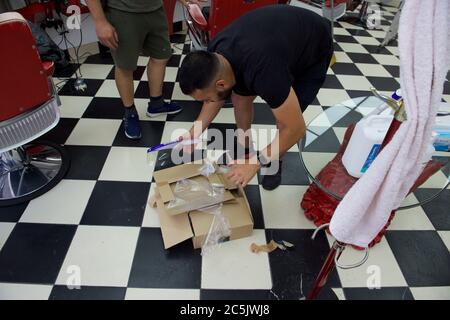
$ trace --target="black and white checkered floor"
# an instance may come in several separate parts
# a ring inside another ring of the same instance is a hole
[[[121,102],[114,83],[112,58],[92,54],[81,65],[81,72],[88,84],[88,90],[81,95],[73,90],[73,78],[60,89],[62,103],[60,124],[44,138],[64,144],[72,159],[70,171],[63,181],[48,193],[26,204],[0,209],[0,298],[58,299],[300,299],[307,293],[329,249],[330,241],[322,232],[314,242],[310,238],[315,226],[305,218],[298,204],[309,182],[300,165],[298,150],[295,146],[285,157],[282,187],[270,192],[263,190],[255,178],[246,189],[255,220],[255,229],[252,237],[226,243],[203,259],[189,241],[166,251],[163,247],[158,218],[146,202],[153,190],[152,172],[165,164],[146,161],[146,147],[170,140],[171,133],[178,128],[189,128],[200,111],[200,104],[183,95],[177,82],[177,69],[189,47],[184,33],[172,37],[175,52],[168,66],[164,87],[165,98],[174,100],[184,106],[184,111],[178,115],[149,119],[144,115],[148,97],[146,69],[147,58],[141,57],[135,74],[136,104],[141,120],[143,138],[137,142],[127,140],[123,135]],[[438,199],[422,207],[399,212],[382,242],[371,250],[369,261],[361,267],[351,270],[334,270],[321,295],[321,299],[450,299],[450,190],[446,190]],[[398,88],[399,68],[398,50],[395,43],[381,50],[377,48],[386,33],[382,30],[368,30],[345,23],[337,23],[335,29],[337,64],[329,71],[328,78],[315,103],[309,107],[304,116],[308,122],[325,108],[350,98],[371,95],[368,89],[372,86],[389,94]],[[251,243],[266,243],[272,239],[285,240],[295,244],[295,250],[255,255],[248,250]],[[261,128],[272,128],[274,121],[269,109],[260,99],[255,105],[255,126]],[[224,108],[211,126],[222,130],[235,127],[232,108]],[[380,267],[381,289],[368,290],[367,283],[373,265]],[[359,261],[361,253],[347,248],[343,258],[347,262]],[[382,25],[385,30],[396,9],[384,7]],[[80,270],[81,289],[68,290],[66,284],[73,284]],[[447,80],[445,87],[445,98],[450,103],[450,84]],[[78,63],[68,72],[58,77],[72,77]],[[419,198],[427,194],[414,194]]]

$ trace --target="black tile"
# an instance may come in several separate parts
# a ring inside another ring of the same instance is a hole
[[[175,149],[169,149],[165,150],[162,150],[158,151],[156,158],[155,167],[154,171],[156,171],[172,167],[177,165],[172,159],[172,152],[174,152],[174,156],[178,157],[182,159],[182,150],[180,150],[178,154],[176,153]]]
[[[354,29],[347,29],[347,30],[351,35],[355,36],[359,36],[372,37],[366,30]]]
[[[67,67],[60,68],[56,68],[53,74],[53,78],[68,78],[72,77],[72,76],[79,67],[81,65],[76,63],[71,63],[66,66]]]
[[[78,121],[78,119],[66,118],[61,118],[58,123],[56,127],[51,130],[44,135],[38,138],[38,140],[47,140],[56,143],[60,144],[64,144],[72,132]]]
[[[179,67],[180,65],[181,59],[181,55],[172,55],[167,64],[168,67]]]
[[[137,66],[136,70],[133,73],[133,80],[140,81],[145,71],[146,67],[144,66]],[[115,79],[115,66],[114,66],[111,71],[108,75],[106,79]]]
[[[271,300],[273,296],[270,292],[270,290],[228,290],[202,289],[200,293],[200,299],[203,300],[230,300],[228,301],[235,300]]]
[[[400,85],[395,78],[379,77],[367,77],[367,78],[376,89],[380,91],[391,91],[393,92],[399,89]]]
[[[114,65],[114,61],[110,53],[108,52],[107,52],[103,54],[97,54],[89,56],[85,61],[84,64],[107,64]]]
[[[16,225],[0,253],[0,282],[32,283],[47,284],[52,284],[55,282],[71,242],[76,230],[76,226],[72,225],[38,224],[20,223]]]
[[[378,289],[358,288],[344,288],[344,293],[347,300],[414,300],[412,293],[408,287],[386,287]]]
[[[127,138],[124,133],[124,126],[123,121],[113,142],[113,146],[130,147],[148,147],[160,144],[164,128],[164,121],[140,121],[141,130],[142,134],[142,138],[138,140],[132,140]]]
[[[67,174],[65,178],[70,179],[93,180],[97,180],[102,170],[104,164],[108,155],[110,148],[101,146],[76,146],[68,145],[64,147],[68,153],[71,160],[71,165]]]
[[[101,287],[83,286],[78,289],[70,289],[66,286],[57,285],[59,286],[54,286],[50,295],[49,300],[124,300],[126,293],[126,288],[114,287]]]
[[[274,125],[275,123],[275,117],[274,117],[272,109],[270,108],[268,104],[264,103],[254,103],[254,111],[253,124]]]
[[[355,63],[360,63],[375,64],[379,64],[377,60],[370,54],[360,53],[347,53],[347,54],[351,60]]]
[[[179,43],[184,44],[186,40],[186,37],[187,35],[183,33],[184,34],[174,34],[170,36],[170,42],[173,43]]]
[[[208,133],[207,131],[208,139],[208,149],[213,150],[211,149],[218,150],[230,150],[230,156],[234,156],[234,148],[237,144],[237,137],[236,130],[237,128],[235,124],[212,123],[208,128]]]
[[[383,66],[393,77],[398,78],[400,77],[400,67],[398,66],[383,65]]]
[[[25,202],[17,205],[0,207],[0,222],[7,222],[14,223],[19,221],[29,202]]]
[[[84,113],[82,117],[85,118],[110,119],[122,119],[124,114],[124,108],[121,99],[119,98],[98,97],[94,97],[91,101]]]
[[[353,124],[357,123],[357,122],[363,118],[362,114],[356,111],[352,110],[343,117],[335,124],[334,123],[334,127],[341,127],[346,128]]]
[[[363,45],[363,46],[369,53],[374,54],[381,54],[392,55],[392,53],[388,50],[386,48],[375,45]]]
[[[436,230],[446,230],[450,231],[450,215],[449,211],[450,205],[450,190],[447,189],[442,191],[439,196],[428,203],[421,206],[425,212]],[[438,193],[440,190],[437,189],[419,188],[414,193],[418,200],[422,202],[429,199]]]
[[[95,186],[88,203],[80,224],[87,225],[127,226],[141,226],[149,193],[150,183],[136,182],[102,181],[98,181]]]
[[[260,189],[259,185],[247,185],[244,189],[251,209],[254,222],[254,229],[264,229],[265,227],[263,215],[261,198],[260,193]]]
[[[444,94],[446,95],[450,95],[450,81],[446,81],[444,84]]]
[[[335,35],[334,37],[335,41],[339,42],[350,43],[358,43],[358,42],[353,36],[341,35]]]
[[[357,66],[353,63],[339,63],[339,62],[332,66],[332,68],[333,72],[337,75],[363,75],[362,73]]]
[[[350,90],[346,90],[347,93],[352,99],[357,98],[371,96],[373,96],[373,93],[370,91],[351,90]]]
[[[450,286],[450,253],[437,232],[433,231],[387,231],[386,237],[390,247],[392,250],[406,281],[410,287],[417,287]]]
[[[181,53],[185,54],[188,54],[191,50],[190,44],[184,44],[183,48],[183,52]]]
[[[85,96],[94,97],[97,92],[102,84],[103,84],[104,80],[94,79],[84,79],[85,83],[86,83],[87,87],[84,91],[77,91],[74,86],[75,80],[76,79],[69,79],[66,83],[59,91],[59,95],[64,96]]]
[[[148,85],[148,81],[140,81],[140,82],[135,92],[135,98],[150,99],[149,89]],[[166,99],[171,99],[174,87],[174,83],[172,82],[164,82],[163,85],[163,98]]]
[[[338,43],[334,42],[334,51],[337,52],[343,52],[344,50],[340,47]]]
[[[266,231],[266,237],[268,241],[272,240],[279,241],[284,240],[296,245],[293,249],[288,251],[276,250],[269,254],[273,287],[272,290],[281,300],[288,299],[293,299],[297,300],[306,296],[311,289],[315,279],[323,264],[330,249],[326,237],[324,233],[319,233],[314,241],[310,239],[314,230],[295,230],[271,229]],[[331,287],[340,287],[340,282],[335,269],[331,273],[324,290]]]
[[[282,176],[281,185],[309,185],[310,183],[307,177],[307,175],[301,163],[300,157],[298,152],[288,152],[283,156],[282,171]],[[262,183],[263,176],[258,172],[258,177],[259,183]]]
[[[340,143],[333,129],[329,129],[326,131],[307,146],[304,149],[305,152],[316,152],[333,153],[337,153],[340,147]]]
[[[200,112],[202,107],[202,103],[201,102],[193,101],[188,101],[172,100],[172,103],[176,104],[182,107],[183,109],[180,113],[172,115],[167,115],[167,121],[181,121],[194,122],[197,118]]]
[[[164,249],[161,232],[159,228],[141,228],[128,285],[129,287],[144,288],[190,288],[199,289],[201,281],[201,256],[199,250],[194,250],[192,241],[188,240],[167,250]]]
[[[335,75],[326,75],[326,79],[323,85],[322,84],[322,88],[335,89],[344,89],[344,88],[341,83]]]

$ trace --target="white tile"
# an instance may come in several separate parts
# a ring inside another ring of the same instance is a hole
[[[166,121],[167,115],[165,114],[160,115],[156,117],[150,117],[146,115],[149,99],[139,99],[135,98],[135,106],[139,116],[140,121]]]
[[[450,252],[450,231],[438,231],[438,233],[442,239],[444,243]]]
[[[362,76],[344,75],[337,75],[337,77],[341,83],[343,87],[347,90],[362,90],[369,91],[372,86],[373,88],[373,85],[368,81],[366,77]]]
[[[120,95],[118,90],[117,89],[116,85],[115,80],[105,80],[101,86],[100,87],[96,94],[96,97],[107,97],[120,98]],[[138,85],[139,85],[139,81],[135,81],[133,82],[134,86],[134,90],[136,90]]]
[[[354,43],[339,43],[339,45],[345,52],[354,53],[365,53],[367,54],[368,52],[362,45]]]
[[[342,103],[342,102],[350,99],[350,97],[346,91],[341,89],[326,89],[322,88],[319,92],[317,96],[317,98],[319,102],[322,106],[333,106]]]
[[[82,78],[87,79],[106,79],[109,74],[113,68],[113,65],[101,64],[82,64],[78,70],[78,72],[81,71],[82,77]],[[75,75],[73,75],[72,78],[75,78]]]
[[[443,95],[444,100],[449,103],[450,103],[450,95]]]
[[[60,96],[61,102],[60,110],[62,118],[81,118],[85,111],[89,105],[93,98],[92,97],[66,96]]]
[[[342,290],[344,289],[336,288],[332,288],[333,292],[335,293],[339,300],[346,300],[344,291]]]
[[[400,55],[399,50],[399,48],[397,47],[393,47],[389,46],[385,48],[390,51],[393,55],[398,56]]]
[[[372,54],[372,55],[380,64],[385,65],[390,65],[399,66],[400,64],[400,60],[396,57],[392,55],[376,54]]]
[[[253,230],[253,236],[224,243],[217,247],[208,255],[202,257],[202,270],[201,289],[268,289],[272,288],[272,284],[268,254],[264,253],[255,254],[250,251],[250,247],[252,243],[261,244],[267,243],[264,230]]]
[[[160,224],[158,214],[156,208],[154,208],[149,205],[149,201],[152,199],[155,194],[155,192],[156,184],[152,183],[150,187],[150,190],[149,195],[144,214],[144,216],[142,224],[143,227],[148,227],[159,228]]]
[[[264,99],[262,97],[258,96],[257,96],[254,101],[254,103],[266,103]]]
[[[139,232],[139,228],[133,227],[111,227],[89,226],[79,226],[75,235],[57,279],[56,283],[63,285],[67,284],[70,277],[73,273],[71,266],[79,267],[80,274],[81,286],[112,286],[125,287],[127,286],[134,255]]]
[[[395,215],[394,219],[392,221],[390,227],[389,225],[389,230],[435,230],[435,229],[428,217],[421,206],[413,208],[404,210],[398,210]],[[415,197],[413,194],[410,196]]]
[[[411,287],[410,289],[412,293],[415,300],[450,300],[450,287],[448,286],[446,287],[423,287],[417,288]]]
[[[137,64],[139,66],[147,66],[147,65],[149,61],[149,57],[143,56],[139,56]]]
[[[342,143],[344,139],[345,133],[347,129],[346,128],[338,127],[333,127],[333,130],[337,137],[340,143],[342,144]]]
[[[419,186],[419,189],[426,188],[441,189],[445,187],[445,186],[449,181],[446,175],[440,170],[439,170],[426,181],[423,184]]]
[[[251,128],[252,132],[252,137],[254,145],[257,150],[261,150],[267,147],[275,138],[277,134],[277,129],[275,125],[264,125],[252,124]],[[298,152],[299,150],[297,144],[294,144],[287,152]]]
[[[164,142],[168,142],[176,140],[180,136],[188,132],[191,128],[193,124],[192,122],[185,122],[169,121],[165,123],[164,130],[163,132],[161,141]],[[207,139],[206,133],[206,129],[203,135],[203,138]]]
[[[338,273],[343,287],[367,288],[368,284],[372,284],[371,279],[377,274],[379,274],[380,286],[382,287],[405,287],[407,284],[394,255],[385,238],[382,238],[381,242],[375,245],[369,252],[369,259],[360,267],[347,270],[337,268]],[[351,246],[347,246],[339,260],[340,264],[347,265],[357,263],[364,257],[364,251],[355,250]],[[328,235],[327,236],[330,246],[333,242],[333,238]]]
[[[213,121],[213,123],[223,123],[234,124],[236,123],[234,113],[234,109],[232,108],[221,108],[221,109],[216,117]]]
[[[359,36],[354,36],[354,37],[360,44],[365,45],[378,45],[381,43],[377,39],[373,37]]]
[[[323,109],[321,106],[311,105],[303,112],[303,117],[307,125],[314,119],[322,113],[323,113]]]
[[[191,96],[187,95],[186,95],[182,92],[180,87],[179,82],[175,82],[174,87],[174,89],[172,95],[172,99],[175,100],[191,101],[195,101]]]
[[[74,180],[62,180],[58,185],[43,195],[33,200],[29,203],[19,222],[38,223],[65,224],[79,224],[93,189],[95,185],[95,181]]]
[[[339,23],[343,28],[348,29],[363,30],[363,28],[359,26],[345,22],[339,22]]]
[[[147,155],[147,148],[129,147],[112,147],[105,162],[103,169],[98,180],[119,181],[149,182],[151,181],[155,163],[156,154]]]
[[[315,177],[335,156],[337,154],[333,153],[329,153],[309,152],[302,152],[302,154],[303,160],[306,166],[306,167],[311,174],[311,175]]]
[[[367,32],[371,35],[376,38],[384,39],[386,35],[386,32],[385,31],[375,30],[367,30]]]
[[[14,229],[15,223],[12,223],[0,222],[0,252],[10,235],[13,229]]]
[[[152,289],[132,288],[128,288],[126,293],[125,300],[187,300],[200,300],[200,290],[194,289]]]
[[[111,146],[121,124],[121,120],[103,119],[87,119],[82,118],[78,122],[65,144],[72,145],[83,145],[106,146]]]
[[[175,82],[178,70],[178,68],[174,67],[166,67],[165,72],[165,76],[164,81],[167,82]],[[147,72],[148,68],[146,68],[143,75],[142,76],[141,81],[148,81],[148,76]]]
[[[29,284],[9,283],[0,283],[0,300],[48,300],[49,297],[52,290],[52,285],[33,285]]]
[[[345,52],[339,52],[341,51],[333,53],[335,54],[337,63],[353,63],[353,62],[350,58]]]
[[[307,186],[294,186],[282,185],[272,191],[268,191],[260,188],[261,199],[263,211],[264,220],[266,228],[281,229],[315,229],[315,225],[305,217],[303,209],[299,205],[302,198],[305,192],[308,188]]]
[[[343,35],[347,36],[352,35],[344,28],[338,27],[334,27],[334,34],[337,35]]]
[[[356,65],[360,71],[365,75],[363,76],[387,77],[389,78],[393,76],[381,65],[373,64],[363,64],[357,63]]]

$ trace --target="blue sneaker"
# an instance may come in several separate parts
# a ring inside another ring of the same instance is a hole
[[[147,116],[152,117],[154,117],[165,114],[176,114],[182,111],[182,107],[173,103],[164,102],[162,106],[158,107],[152,106],[150,102],[148,104],[147,112]]]
[[[124,116],[123,121],[124,119],[124,126],[125,136],[130,139],[135,140],[139,140],[142,136],[141,129],[139,121],[139,117],[137,113],[133,113],[127,116]]]

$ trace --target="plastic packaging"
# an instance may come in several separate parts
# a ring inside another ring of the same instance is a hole
[[[222,203],[208,208],[201,209],[200,211],[206,212],[214,215],[213,220],[207,235],[201,249],[201,255],[205,256],[211,253],[219,244],[228,240],[231,234],[229,221],[222,212]]]
[[[342,163],[350,175],[357,178],[361,177],[368,169],[380,151],[382,143],[387,133],[393,118],[391,115],[371,115],[371,116],[364,118],[358,122],[354,130],[346,150],[342,158]]]
[[[207,207],[223,201],[224,191],[224,186],[217,184],[211,184],[207,179],[201,180],[184,179],[177,182],[173,191],[174,195],[174,199],[170,201],[167,207],[170,209],[175,209],[187,212],[201,208]]]

